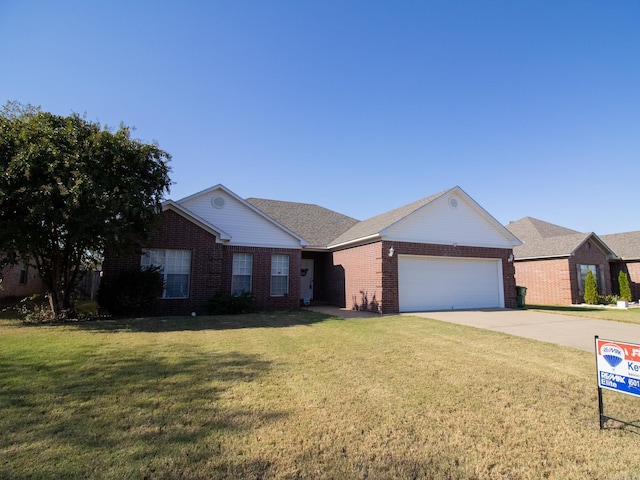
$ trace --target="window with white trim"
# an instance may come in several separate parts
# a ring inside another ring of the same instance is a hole
[[[187,250],[157,249],[148,249],[143,251],[141,259],[141,267],[159,267],[164,279],[165,284],[162,298],[188,298],[189,294],[190,273],[191,265],[191,251]]]
[[[288,294],[289,278],[289,255],[283,255],[273,254],[271,260],[271,296],[283,296]]]
[[[253,255],[245,253],[235,253],[233,256],[231,293],[234,295],[238,295],[244,292],[252,292],[252,273]]]

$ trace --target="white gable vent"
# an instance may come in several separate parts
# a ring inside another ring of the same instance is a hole
[[[458,207],[458,199],[454,197],[450,197],[448,201],[450,207],[455,209],[456,208]]]
[[[225,200],[222,196],[218,196],[216,197],[212,197],[211,202],[212,206],[219,209],[223,208],[225,205]]]

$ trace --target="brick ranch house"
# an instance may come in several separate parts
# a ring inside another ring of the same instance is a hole
[[[360,221],[316,205],[254,198],[243,199],[221,184],[179,200],[163,202],[161,224],[149,244],[139,255],[116,257],[107,253],[102,267],[105,280],[123,270],[150,265],[163,266],[166,288],[149,313],[172,314],[205,313],[204,306],[214,293],[250,291],[255,298],[257,308],[263,310],[299,308],[303,300],[353,309],[362,309],[383,314],[424,310],[516,307],[516,297],[512,248],[521,244],[517,238],[496,220],[458,186],[366,220]]]
[[[618,281],[618,272],[622,270],[629,274],[633,297],[637,299],[640,295],[640,232],[632,232],[599,236],[592,232],[583,233],[530,217],[525,217],[517,221],[509,223],[506,228],[522,241],[522,245],[514,247],[516,279],[518,284],[527,287],[526,302],[532,304],[563,305],[583,303],[585,277],[588,271],[592,271],[597,281],[599,293],[604,296],[619,292]]]

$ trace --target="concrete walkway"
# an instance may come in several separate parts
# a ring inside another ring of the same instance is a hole
[[[524,310],[501,310],[448,311],[402,314],[417,316],[481,328],[563,345],[591,352],[595,351],[595,334],[600,338],[640,344],[640,325],[631,324],[612,321],[596,320],[582,317],[554,314]]]
[[[485,329],[498,331],[509,334],[567,346],[591,352],[595,351],[595,334],[604,339],[640,344],[640,325],[631,324],[612,321],[598,320],[581,317],[555,314],[525,310],[495,309],[481,310],[422,312],[400,314],[427,318]],[[329,315],[345,318],[379,317],[377,313],[364,312],[329,306],[309,307],[310,310]]]

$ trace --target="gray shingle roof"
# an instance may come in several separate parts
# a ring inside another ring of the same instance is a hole
[[[547,222],[531,217],[525,217],[517,221],[509,223],[506,227],[509,230],[522,241],[535,239],[539,239],[553,237],[576,234],[580,232]]]
[[[541,258],[569,256],[581,246],[586,240],[591,239],[598,243],[607,254],[612,253],[607,250],[611,249],[606,245],[592,232],[583,233],[530,217],[525,217],[517,221],[509,223],[506,228],[522,241],[524,245],[513,248],[515,259]]]
[[[333,246],[378,234],[388,227],[401,220],[415,211],[451,190],[449,189],[363,221],[359,221],[355,219],[313,204],[309,204],[253,198],[246,199],[246,201],[309,242],[310,246],[321,247]]]
[[[599,237],[623,260],[640,260],[640,231],[632,231],[634,232],[629,232],[614,234],[603,235]]]
[[[333,239],[339,236],[358,222],[358,220],[314,204],[310,204],[255,198],[247,198],[246,201],[307,241],[311,247],[325,247],[330,244]]]
[[[331,242],[331,246],[337,245],[378,234],[390,226],[406,217],[420,208],[446,193],[452,189],[449,189],[441,192],[379,215],[358,223],[354,225],[348,230]]]

